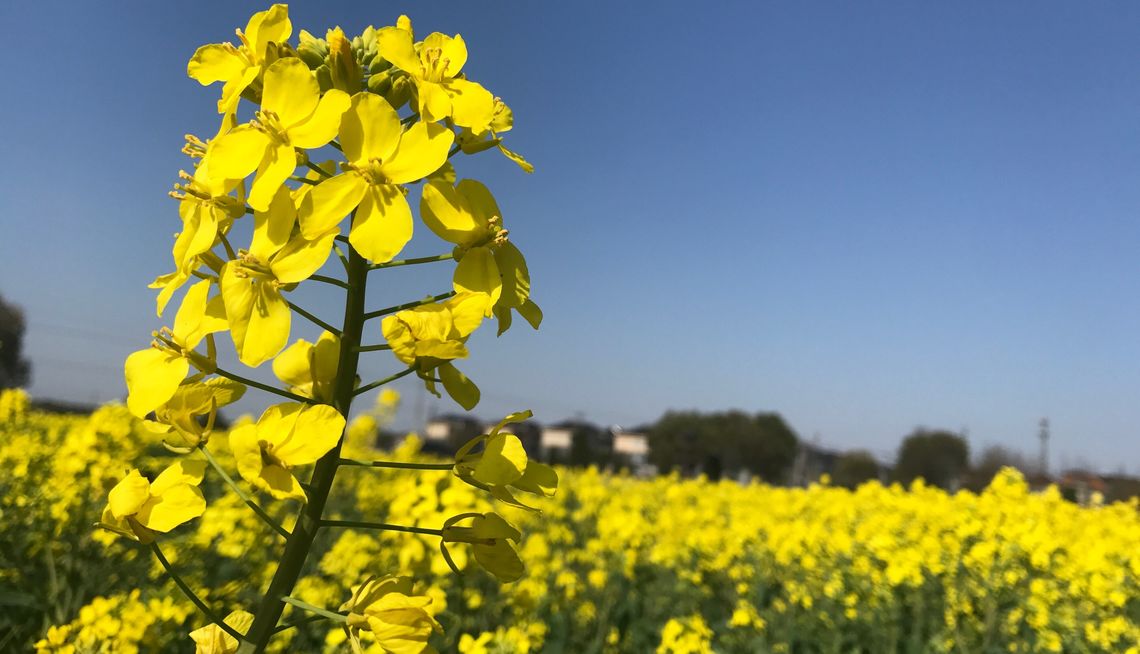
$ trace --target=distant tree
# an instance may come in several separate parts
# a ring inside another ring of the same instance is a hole
[[[854,450],[842,454],[836,462],[832,478],[835,485],[853,489],[865,482],[879,479],[881,467],[872,454],[864,450]]]
[[[1021,471],[1023,475],[1028,474],[1029,468],[1023,455],[999,445],[994,445],[986,448],[979,454],[966,477],[964,486],[970,490],[977,492],[984,490],[1002,468],[1011,467]]]
[[[0,389],[6,388],[23,387],[30,383],[31,369],[30,361],[22,357],[23,338],[26,326],[23,311],[17,306],[7,303],[0,296]]]
[[[571,431],[571,445],[568,457],[568,464],[575,466],[604,465],[610,462],[612,453],[612,437],[608,439],[609,433],[595,425],[583,422],[573,424]]]
[[[905,438],[900,446],[895,467],[895,478],[904,483],[909,483],[917,478],[922,478],[929,484],[949,490],[957,490],[969,466],[969,449],[966,440],[958,434],[941,430],[927,430],[920,428]]]
[[[687,474],[703,473],[713,478],[746,470],[770,482],[782,482],[795,457],[798,437],[777,413],[749,414],[739,411],[705,414],[689,411],[667,413],[648,429],[651,462],[662,470],[677,469]]]

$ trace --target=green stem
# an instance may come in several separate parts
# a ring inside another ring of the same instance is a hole
[[[348,257],[347,257],[339,246],[334,242],[333,249],[337,255],[341,262],[347,274],[349,267]]]
[[[435,256],[414,258],[390,261],[385,263],[373,264],[370,267],[371,270],[409,265],[428,263],[454,259],[454,253],[448,253]]]
[[[391,346],[387,344],[377,344],[373,345],[363,345],[358,347],[357,350],[359,352],[382,351],[387,350],[391,350]]]
[[[260,654],[264,652],[276,629],[286,602],[302,572],[317,533],[338,466],[344,435],[337,444],[316,462],[308,488],[308,500],[287,542],[276,571],[257,608],[255,618],[249,630],[248,642],[239,648],[238,654]],[[348,417],[353,399],[359,354],[355,349],[360,343],[364,322],[364,309],[368,268],[366,260],[353,248],[349,248],[348,289],[346,295],[343,326],[341,330],[341,342],[332,404],[342,416]]]
[[[318,166],[307,159],[306,159],[305,163],[306,167],[307,167],[321,175],[321,176],[326,178],[333,177],[328,172]],[[313,183],[318,183],[316,182],[310,182]]]
[[[335,335],[339,338],[340,336],[340,331],[319,318],[290,301],[286,301],[287,305],[294,311],[311,322],[325,330]]]
[[[409,374],[415,371],[416,367],[410,367],[405,370],[380,380],[375,381],[360,387],[355,390],[353,394],[355,396],[362,394],[396,380]]]
[[[315,281],[337,286],[341,288],[347,289],[348,285],[342,280],[333,277],[313,274],[308,279]]]
[[[185,596],[213,623],[240,642],[245,642],[245,637],[222,620],[197,596],[173,569],[171,565],[162,552],[157,542],[153,541],[150,545],[152,551],[155,555],[167,574],[174,582]]]
[[[224,233],[219,232],[218,236],[225,249],[230,260],[235,260],[238,258],[235,252]]]
[[[259,506],[253,500],[245,491],[240,488],[204,445],[200,445],[199,448],[209,463],[222,478],[247,506],[253,510],[262,520],[284,538],[289,538],[289,532],[280,525]]]
[[[343,623],[347,622],[347,616],[324,609],[292,597],[285,596],[280,598],[281,602],[291,605],[306,612],[313,613],[321,617]]]
[[[311,615],[299,620],[290,623],[277,626],[274,631],[275,634],[312,623],[328,619],[326,616],[318,614],[316,615]]]
[[[339,528],[347,528],[390,531],[436,536],[442,537],[443,531],[439,529],[424,528],[411,526],[396,525],[392,524],[356,521],[332,520],[321,520],[320,527]]]
[[[218,375],[243,384],[256,388],[296,401],[308,404],[318,404],[316,400],[289,392],[279,388],[240,376],[220,368],[217,368],[213,371]]]
[[[419,306],[447,299],[455,295],[453,291],[432,296],[424,299],[390,307],[370,312],[364,314],[364,319],[366,320],[391,314],[402,310],[409,309]]]
[[[380,468],[405,469],[424,470],[450,470],[454,467],[454,463],[437,464],[385,461],[361,461],[352,459],[340,458],[337,465],[344,466],[369,467]]]
[[[447,158],[449,159],[456,154],[461,150],[461,146],[457,145],[455,145],[453,149],[448,153]]]
[[[310,185],[316,185],[320,183],[318,181],[302,177],[294,176],[290,176],[289,179],[295,181],[305,184]]]

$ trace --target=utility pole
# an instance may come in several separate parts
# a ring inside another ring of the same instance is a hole
[[[1050,424],[1048,418],[1042,418],[1039,422],[1039,435],[1040,443],[1038,467],[1040,474],[1047,477],[1048,475],[1048,442],[1050,435]]]

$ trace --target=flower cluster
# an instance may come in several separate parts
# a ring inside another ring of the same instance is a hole
[[[453,158],[496,149],[529,173],[534,167],[503,145],[502,136],[513,127],[513,114],[503,101],[466,75],[467,47],[462,37],[431,33],[418,40],[408,17],[350,38],[338,27],[319,38],[301,29],[296,43],[286,5],[277,4],[252,16],[234,42],[199,47],[187,65],[188,76],[205,86],[221,83],[218,126],[206,140],[189,134],[183,151],[191,162],[172,192],[182,224],[172,247],[173,271],[154,279],[159,317],[185,286],[171,327],[154,332],[151,346],[128,356],[124,367],[130,412],[178,458],[157,475],[133,465],[111,490],[99,526],[150,547],[167,572],[212,621],[194,634],[200,651],[227,651],[248,644],[260,652],[272,637],[289,598],[262,602],[256,612],[240,613],[241,630],[219,617],[179,579],[160,548],[161,537],[207,512],[206,496],[199,488],[210,466],[253,513],[289,543],[269,586],[279,597],[295,586],[318,529],[345,528],[322,513],[338,469],[347,464],[385,467],[384,462],[349,461],[342,456],[346,421],[354,397],[407,374],[415,374],[438,396],[437,385],[468,410],[479,401],[479,389],[454,363],[468,356],[467,338],[487,320],[497,320],[500,335],[509,328],[514,310],[536,329],[543,316],[530,296],[530,279],[524,256],[509,239],[498,204],[483,183],[457,178]],[[344,622],[356,648],[363,632],[384,647],[408,651],[423,648],[439,624],[399,635],[377,625],[425,604],[411,593],[411,581],[373,575],[359,585],[343,614],[327,613]],[[439,537],[446,560],[455,563],[444,543],[471,543],[477,559],[503,580],[517,580],[523,570],[512,546],[521,535],[498,515],[457,515],[426,531]],[[371,312],[365,306],[368,272],[392,266],[453,261],[451,290],[425,300]],[[485,472],[490,463],[455,472],[505,502],[518,504],[506,487],[550,496],[557,482],[553,472],[535,464],[515,475]],[[228,433],[229,451],[211,452],[219,409],[240,399],[250,386],[286,398]],[[307,281],[337,286],[345,294],[343,323],[338,328],[298,306],[291,294]],[[361,383],[356,373],[362,353],[388,350],[406,369],[376,382]],[[221,367],[218,339],[227,333],[237,361],[253,369],[269,362],[283,388],[256,381]],[[424,225],[450,249],[437,257],[397,260],[416,232],[415,205]],[[297,501],[291,529],[260,504],[265,498]],[[295,314],[324,330],[316,342],[293,338]],[[485,459],[502,458],[497,430],[487,443]],[[222,462],[229,455],[242,484],[234,480]],[[402,529],[377,522],[373,529]]]

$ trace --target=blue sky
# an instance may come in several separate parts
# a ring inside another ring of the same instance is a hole
[[[1053,466],[1083,463],[1140,472],[1140,197],[1139,5],[1124,3],[726,3],[698,12],[691,3],[320,3],[291,5],[295,30],[389,24],[406,11],[419,32],[463,33],[471,52],[466,71],[512,105],[517,121],[508,143],[539,167],[530,177],[492,153],[460,160],[459,173],[486,182],[500,202],[511,238],[526,252],[546,322],[537,334],[521,324],[499,340],[488,327],[472,341],[473,357],[462,366],[485,391],[477,413],[488,418],[525,407],[547,422],[575,415],[628,426],[654,419],[668,408],[775,410],[803,436],[833,447],[868,447],[885,458],[915,425],[967,430],[975,449],[993,442],[1032,452],[1040,416],[1054,423]],[[0,6],[0,28],[9,54],[0,122],[6,153],[0,168],[0,293],[27,310],[36,395],[88,401],[122,396],[121,362],[157,325],[147,281],[170,268],[169,238],[178,228],[175,203],[164,195],[187,162],[179,152],[183,133],[211,134],[218,87],[202,88],[183,73],[196,46],[228,39],[262,3],[61,3],[48,1]],[[396,272],[373,284],[375,307],[447,289],[447,268]],[[419,412],[452,408],[425,402],[408,382],[401,424],[412,426]],[[336,298],[305,292],[303,304],[336,320]],[[422,228],[410,255],[447,251]],[[400,367],[383,352],[364,368],[379,377]]]

